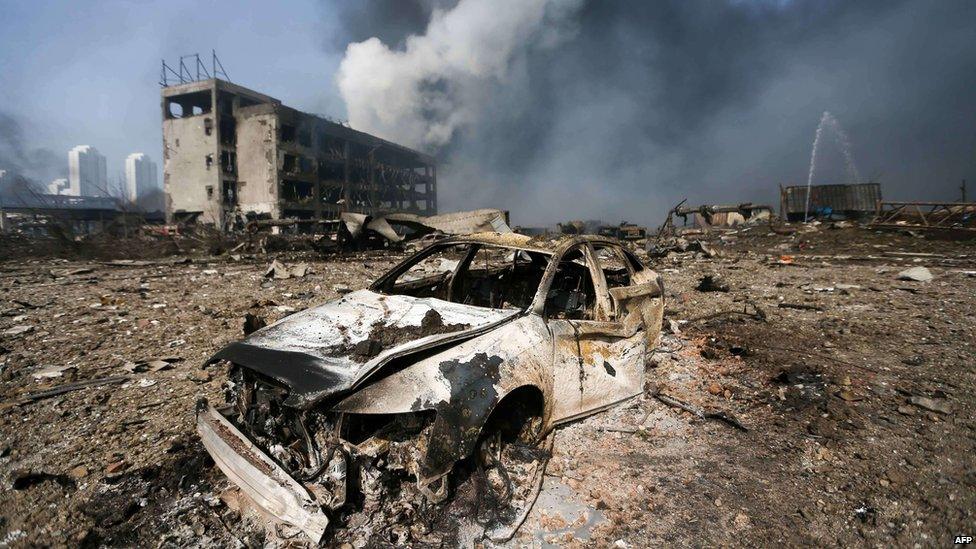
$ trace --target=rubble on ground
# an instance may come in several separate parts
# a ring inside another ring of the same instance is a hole
[[[976,248],[971,242],[944,241],[856,228],[787,230],[760,224],[693,237],[706,247],[684,245],[648,261],[665,278],[667,333],[647,363],[648,387],[640,397],[557,429],[538,501],[511,543],[515,546],[767,545],[771,544],[930,545],[974,523],[976,475],[966,445],[974,436],[976,383],[971,372],[976,323],[971,313],[976,292]],[[32,259],[0,262],[0,402],[3,439],[0,443],[0,538],[13,544],[246,546],[302,544],[292,531],[272,525],[239,495],[208,458],[194,430],[194,406],[199,397],[220,401],[227,373],[218,366],[200,368],[216,350],[248,330],[362,288],[405,256],[389,251],[323,256],[313,251],[223,251],[217,256],[201,249],[176,261],[133,255],[139,262],[106,264],[110,258]],[[265,278],[275,259],[289,269],[304,262],[310,270],[304,277]],[[729,291],[703,293],[695,290],[705,275],[719,276]],[[899,272],[922,266],[933,276],[927,283],[899,280]],[[456,546],[466,539],[429,533],[431,545]],[[478,498],[460,493],[458,513],[477,509]],[[709,415],[732,417],[748,431]],[[362,537],[351,536],[343,543],[362,544]],[[688,408],[664,403],[661,394]]]

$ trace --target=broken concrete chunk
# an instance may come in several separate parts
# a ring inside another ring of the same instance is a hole
[[[936,412],[943,414],[950,414],[952,410],[950,404],[944,400],[925,397],[914,396],[909,398],[909,403],[929,411]]]
[[[127,468],[128,464],[125,460],[121,459],[120,460],[110,463],[106,466],[106,474],[112,475],[118,473]]]
[[[898,273],[897,278],[899,280],[903,280],[925,282],[932,280],[934,275],[925,267],[913,267]]]
[[[63,269],[51,269],[50,274],[55,277],[63,277],[84,274],[92,273],[94,271],[90,268],[65,268]]]
[[[68,473],[69,476],[77,480],[87,476],[89,472],[87,468],[83,466],[79,465],[71,469]]]
[[[3,332],[4,335],[11,336],[16,336],[26,334],[31,332],[34,330],[34,326],[30,325],[19,325],[8,329]]]
[[[41,369],[34,372],[33,377],[36,379],[46,379],[62,377],[66,371],[77,370],[77,367],[72,365],[66,365],[64,366],[53,366]]]
[[[301,263],[292,267],[287,266],[278,260],[274,260],[267,270],[264,275],[267,278],[281,279],[298,278],[304,277],[312,271],[306,263]]]

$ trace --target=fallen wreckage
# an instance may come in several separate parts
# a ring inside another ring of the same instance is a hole
[[[382,533],[395,542],[424,541],[425,527],[410,527],[422,512],[446,505],[463,476],[482,479],[477,493],[491,492],[494,505],[480,509],[494,515],[478,519],[487,537],[500,541],[511,537],[526,516],[538,492],[554,426],[612,406],[642,393],[646,353],[657,344],[663,313],[662,279],[614,240],[594,235],[547,240],[510,233],[481,233],[444,239],[413,255],[365,289],[287,317],[221,349],[211,360],[231,363],[224,407],[199,402],[196,419],[203,443],[220,469],[263,509],[319,542],[329,526],[356,528],[382,517],[395,526]]]

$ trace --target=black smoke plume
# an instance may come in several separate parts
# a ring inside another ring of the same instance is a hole
[[[687,197],[691,203],[759,201],[776,205],[778,184],[806,184],[813,134],[824,111],[830,111],[847,132],[862,178],[880,181],[886,198],[954,201],[962,178],[976,179],[976,3],[963,0],[920,2],[905,0],[741,0],[733,1],[461,0],[457,2],[375,1],[343,3],[339,13],[348,24],[348,45],[337,79],[352,126],[438,154],[441,210],[493,206],[511,209],[515,223],[534,226],[577,217],[655,223],[674,202]],[[845,162],[839,151],[824,150],[814,183],[846,182]]]

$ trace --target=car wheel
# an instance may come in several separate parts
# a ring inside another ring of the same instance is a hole
[[[485,530],[486,537],[497,542],[509,540],[527,516],[540,490],[546,465],[551,455],[553,433],[543,439],[541,435],[542,419],[538,416],[521,417],[514,413],[510,420],[487,432],[480,441],[477,449],[474,479],[480,486],[481,499],[475,519]]]

